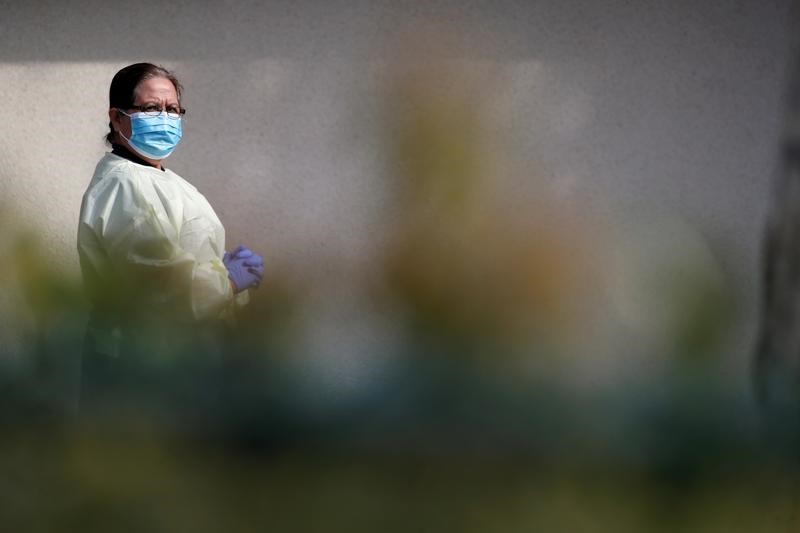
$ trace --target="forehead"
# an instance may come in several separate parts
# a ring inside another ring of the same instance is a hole
[[[136,100],[143,101],[162,101],[178,103],[177,93],[174,85],[169,79],[162,77],[156,77],[143,80],[138,84],[134,93]]]

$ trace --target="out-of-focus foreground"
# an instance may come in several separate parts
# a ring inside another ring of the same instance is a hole
[[[737,311],[737,295],[706,237],[678,217],[663,212],[656,223],[630,228],[609,216],[590,198],[574,198],[566,205],[535,170],[515,163],[491,128],[485,89],[493,76],[430,60],[397,66],[389,81],[382,117],[389,187],[381,245],[349,284],[378,343],[351,344],[365,372],[350,388],[333,388],[321,375],[331,371],[323,336],[311,343],[313,288],[288,274],[272,271],[234,331],[214,337],[199,331],[122,363],[126,371],[91,406],[79,405],[79,356],[85,310],[79,282],[50,269],[35,235],[13,225],[12,206],[4,206],[1,230],[0,415],[0,518],[6,531],[262,531],[266,529],[328,531],[787,531],[797,527],[793,427],[784,420],[760,425],[748,389],[726,371],[725,342]],[[538,183],[534,194],[519,196],[513,185],[521,180]]]

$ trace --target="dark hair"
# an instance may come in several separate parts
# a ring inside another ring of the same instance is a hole
[[[158,77],[165,78],[172,82],[176,90],[179,102],[181,98],[182,86],[173,73],[162,67],[149,63],[137,63],[125,67],[116,73],[112,80],[109,91],[109,108],[129,109],[133,104],[135,97],[135,90],[142,81]],[[114,141],[114,134],[113,125],[109,121],[109,132],[106,136],[106,141],[110,143]]]

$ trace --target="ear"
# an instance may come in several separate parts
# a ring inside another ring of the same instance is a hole
[[[111,122],[114,131],[116,132],[120,131],[121,123],[121,115],[116,108],[110,108],[108,112],[110,122]]]

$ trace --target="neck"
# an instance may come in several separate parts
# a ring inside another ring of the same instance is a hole
[[[124,139],[120,139],[118,135],[116,140],[112,145],[115,151],[122,150],[127,152],[128,158],[153,167],[162,171],[161,160],[155,160],[142,156],[130,147],[130,146]]]

